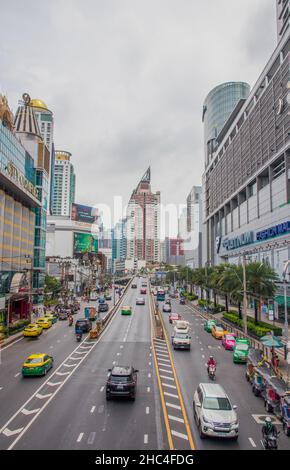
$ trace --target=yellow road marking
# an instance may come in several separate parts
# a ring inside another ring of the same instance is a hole
[[[174,450],[174,447],[171,433],[171,429],[169,424],[169,420],[165,403],[161,381],[155,350],[155,348],[152,333],[153,333],[152,314],[151,304],[152,298],[151,300],[151,296],[149,293],[149,307],[150,311],[151,331],[151,342],[153,354],[158,383],[159,390],[161,399],[161,403],[163,412],[164,419],[170,450]]]

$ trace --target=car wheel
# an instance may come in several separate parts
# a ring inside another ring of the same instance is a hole
[[[46,367],[44,370],[44,374],[42,375],[46,376],[47,372],[47,371]]]
[[[200,421],[198,426],[200,439],[205,439],[206,437],[207,436],[203,433],[201,425],[201,423]]]
[[[233,436],[232,441],[237,441],[238,439],[238,435],[234,437]]]
[[[266,401],[265,407],[267,412],[271,413],[272,412],[272,408],[270,404],[267,402]]]

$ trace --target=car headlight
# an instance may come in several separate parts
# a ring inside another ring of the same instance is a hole
[[[237,426],[239,423],[237,418],[233,423],[232,421],[232,426]]]
[[[212,425],[213,425],[213,422],[209,420],[204,417],[203,418],[204,423],[206,423]]]

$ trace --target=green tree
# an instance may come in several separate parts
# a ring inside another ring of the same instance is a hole
[[[56,278],[52,276],[48,275],[45,276],[45,280],[44,293],[46,294],[50,293],[52,296],[54,299],[61,290],[61,282]]]
[[[249,263],[246,267],[247,289],[247,293],[252,297],[254,301],[255,319],[255,323],[257,323],[259,319],[259,305],[261,298],[268,299],[273,297],[276,290],[276,286],[275,282],[279,279],[277,274],[273,268],[267,264],[254,262],[255,263]]]

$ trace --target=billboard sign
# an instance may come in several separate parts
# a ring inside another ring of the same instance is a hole
[[[96,222],[98,218],[98,209],[90,206],[86,206],[78,204],[72,203],[71,214],[71,220],[76,221],[92,224],[96,223]]]
[[[75,231],[74,236],[74,254],[95,253],[99,252],[98,251],[98,240],[94,238],[91,234],[87,233],[76,233]]]

